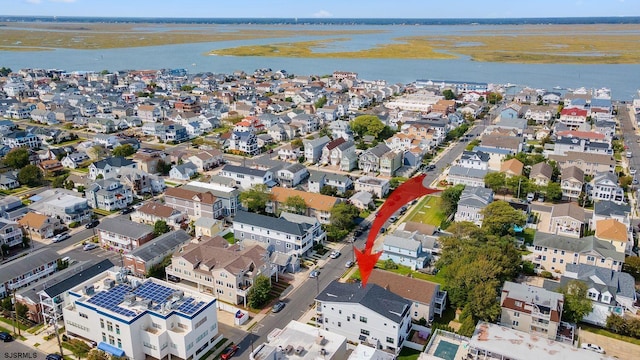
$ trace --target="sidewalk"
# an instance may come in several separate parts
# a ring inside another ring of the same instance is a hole
[[[21,334],[25,339],[23,343],[28,346],[38,350],[46,354],[60,353],[60,348],[58,344],[57,340],[55,336],[48,340],[43,339],[49,334],[54,334],[54,326],[48,326],[38,330],[34,335],[26,331],[22,331]],[[63,353],[65,357],[76,358],[71,352],[71,351],[63,348]],[[62,334],[60,334],[60,340],[62,341]]]

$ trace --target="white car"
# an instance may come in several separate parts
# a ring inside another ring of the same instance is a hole
[[[635,168],[629,168],[629,171],[630,175],[635,175],[637,171]]]
[[[346,268],[351,268],[354,264],[354,262],[350,260],[346,262],[345,265]]]
[[[52,240],[53,243],[57,243],[67,239],[71,237],[69,233],[63,233],[55,236]]]
[[[581,348],[584,349],[589,350],[602,354],[606,353],[605,352],[600,346],[594,344],[586,343],[584,344],[582,344]]]
[[[98,248],[98,245],[95,243],[89,242],[83,246],[83,250],[86,251],[92,250],[93,249]]]
[[[338,251],[332,251],[330,255],[328,256],[332,259],[335,259],[339,257],[342,254]]]

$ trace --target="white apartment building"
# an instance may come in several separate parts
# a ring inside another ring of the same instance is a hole
[[[322,328],[327,331],[345,336],[350,341],[357,343],[365,343],[377,349],[385,349],[398,355],[411,330],[411,311],[412,302],[401,297],[375,284],[369,284],[365,287],[355,283],[341,283],[334,279],[316,298],[316,316],[322,319]]]
[[[216,302],[214,297],[196,292],[152,278],[144,280],[127,276],[119,268],[115,267],[89,279],[69,291],[69,304],[63,308],[64,324],[67,331],[98,344],[97,348],[115,356],[125,356],[131,359],[161,359],[174,357],[182,359],[198,359],[219,341]]]

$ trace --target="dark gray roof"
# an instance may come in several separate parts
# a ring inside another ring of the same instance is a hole
[[[382,143],[379,144],[372,148],[367,150],[367,152],[373,154],[377,157],[381,157],[386,153],[390,152],[391,150],[386,144]]]
[[[625,257],[624,254],[617,251],[614,245],[608,242],[596,239],[594,236],[590,236],[576,239],[576,238],[569,237],[548,233],[544,233],[537,231],[534,236],[533,245],[555,249],[565,250],[569,252],[580,253],[595,252],[606,258],[610,258],[617,261],[624,262]]]
[[[609,291],[614,296],[619,295],[633,299],[635,298],[635,280],[630,274],[613,270],[585,264],[566,264],[565,273],[573,273],[577,275],[577,279],[586,283],[588,287],[597,289],[601,292]],[[564,275],[561,284],[566,279],[567,283],[571,279]]]
[[[461,159],[468,159],[474,157],[478,157],[481,161],[486,162],[488,162],[490,158],[489,154],[482,151],[463,151],[462,156],[461,154]]]
[[[487,206],[492,200],[493,196],[493,191],[487,188],[470,186],[466,186],[461,194],[458,205],[464,205],[475,208],[483,208]]]
[[[269,216],[246,212],[244,211],[238,211],[234,219],[234,222],[256,226],[295,235],[302,236],[311,225],[304,223],[297,223],[289,221],[283,218],[276,218]]]
[[[303,165],[299,163],[294,163],[290,165],[282,169],[282,170],[286,170],[289,171],[294,174],[298,172],[306,169],[307,168]]]
[[[108,164],[112,167],[119,167],[128,166],[134,163],[134,161],[127,159],[123,157],[112,157],[106,159],[95,162],[93,164],[96,168],[100,169],[104,169],[107,164]]]
[[[368,284],[365,288],[359,283],[341,283],[334,279],[325,289],[323,289],[315,299],[322,302],[359,304],[397,323],[402,321],[406,313],[412,305],[412,302],[401,297],[375,284]]]
[[[562,180],[566,180],[572,178],[574,178],[580,181],[584,182],[584,174],[583,170],[576,166],[569,166],[571,167],[564,168],[561,172],[561,178]]]
[[[37,250],[21,258],[11,261],[0,266],[0,284],[4,284],[8,281],[27,273],[34,269],[61,258],[62,256],[52,249],[45,248],[43,249]]]
[[[69,272],[61,272],[59,277],[54,278],[56,279],[46,278],[46,285],[50,285],[43,290],[47,295],[52,298],[70,289],[95,276],[113,267],[114,265],[109,259],[105,259],[92,265],[80,264],[71,268]]]
[[[322,136],[322,137],[316,139],[308,140],[303,140],[304,143],[307,144],[311,145],[313,147],[322,147],[331,141],[331,139],[330,138],[326,136]]]
[[[96,228],[97,230],[101,230],[106,231],[136,239],[140,238],[144,236],[149,233],[153,232],[153,228],[149,225],[136,223],[131,221],[127,219],[115,218],[104,218]]]
[[[609,216],[615,215],[616,216],[625,216],[630,214],[631,210],[630,205],[626,204],[617,204],[611,201],[602,200],[594,203],[594,212],[596,215]]]
[[[455,165],[450,167],[449,171],[449,175],[454,176],[462,176],[470,178],[479,179],[483,179],[488,172],[488,170],[468,168],[462,167],[464,166]]]
[[[266,171],[257,169],[249,168],[248,167],[231,165],[227,164],[221,169],[224,171],[228,171],[234,173],[242,174],[246,175],[262,177],[266,174]]]
[[[131,251],[128,255],[139,258],[145,261],[149,261],[159,256],[165,255],[169,252],[184,244],[190,240],[191,236],[183,230],[175,230],[158,237]]]

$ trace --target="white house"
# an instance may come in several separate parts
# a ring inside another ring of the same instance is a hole
[[[248,168],[249,167],[230,165],[228,164],[223,167],[218,175],[234,179],[239,187],[243,189],[248,189],[256,185],[265,185],[269,187],[275,186],[275,181],[273,172],[268,170],[263,170]]]
[[[482,211],[485,208],[494,200],[494,195],[492,190],[487,188],[470,186],[466,186],[462,193],[458,202],[457,209],[455,214],[454,221],[458,222],[463,221],[467,221],[472,222],[481,227],[483,218]]]
[[[367,176],[363,176],[354,181],[354,191],[366,191],[370,192],[380,198],[384,197],[388,193],[390,189],[389,180],[385,179]]]
[[[121,169],[126,167],[136,169],[137,165],[134,161],[127,159],[123,157],[112,157],[92,163],[89,167],[89,179],[93,180],[97,179],[101,175],[105,179],[117,177]]]
[[[75,169],[79,167],[84,162],[90,159],[88,155],[81,151],[77,151],[79,152],[74,152],[64,157],[61,161],[62,165],[66,168],[70,168]]]
[[[341,283],[334,279],[316,298],[316,316],[323,319],[321,325],[324,330],[345,336],[350,342],[368,344],[377,349],[384,349],[398,355],[411,330],[411,312],[412,302],[401,297],[375,284],[369,284],[365,287],[357,283]]]
[[[278,170],[277,175],[278,180],[282,187],[295,187],[299,184],[304,180],[309,177],[309,172],[305,166],[299,163],[294,163],[282,169]]]
[[[198,169],[196,165],[190,162],[188,162],[178,165],[174,165],[171,169],[168,176],[172,179],[181,180],[188,180],[197,173]]]

